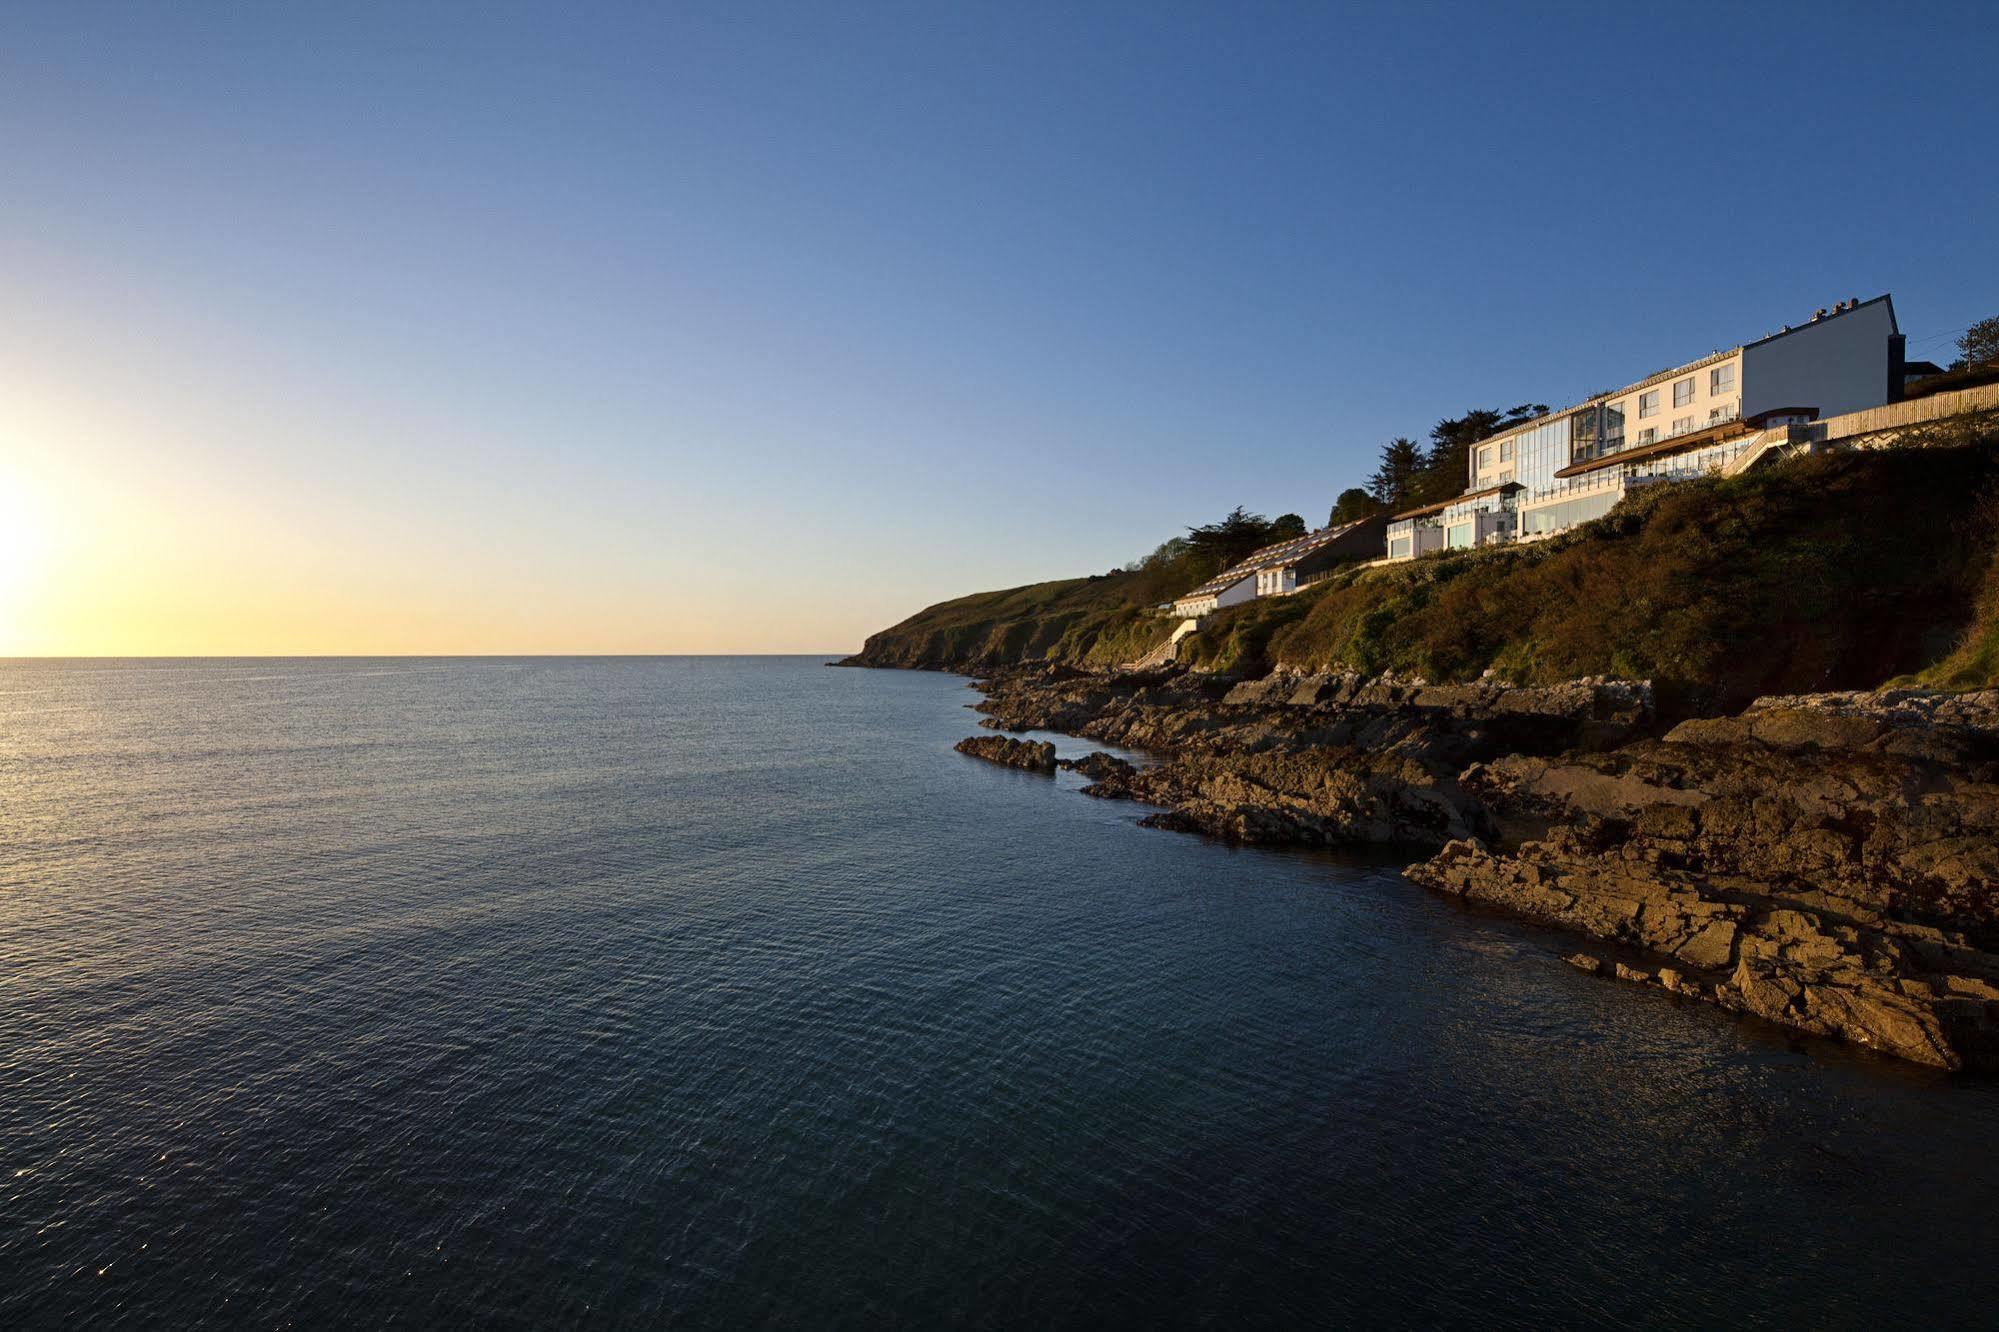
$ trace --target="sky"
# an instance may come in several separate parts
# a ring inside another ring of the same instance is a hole
[[[939,598],[1118,567],[1235,505],[1322,522],[1337,492],[1364,479],[1382,443],[1473,407],[1566,402],[1805,319],[1815,307],[1891,291],[1913,355],[1948,361],[1956,331],[1999,310],[1998,26],[1985,6],[1504,6],[1072,3],[29,5],[0,0],[0,655],[838,652]]]

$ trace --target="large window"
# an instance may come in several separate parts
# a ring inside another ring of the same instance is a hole
[[[1492,449],[1489,445],[1478,449],[1478,470],[1483,471],[1488,470],[1492,464]]]
[[[1470,548],[1473,544],[1473,534],[1474,526],[1472,522],[1454,523],[1446,529],[1447,547],[1453,549]]]
[[[1576,499],[1523,512],[1520,518],[1523,534],[1530,535],[1558,531],[1602,516],[1610,511],[1623,496],[1623,489],[1611,488]]]
[[[1735,387],[1735,366],[1733,362],[1713,368],[1710,373],[1710,394],[1715,395],[1730,391]]]
[[[1657,389],[1639,395],[1638,404],[1638,418],[1645,419],[1657,415],[1660,409],[1660,393]]]
[[[1671,433],[1678,434],[1689,432],[1694,428],[1696,418],[1690,415],[1674,419],[1671,426]]]
[[[1675,383],[1673,387],[1673,404],[1676,408],[1685,406],[1691,403],[1694,397],[1694,380],[1691,376]]]
[[[1639,431],[1636,440],[1636,444],[1641,446],[1655,442],[1656,438],[1656,427],[1647,427]]]
[[[1550,485],[1554,473],[1571,462],[1571,427],[1575,416],[1550,417],[1500,443],[1501,472],[1496,479],[1502,484],[1509,480],[1533,490]]]
[[[1579,411],[1571,417],[1571,461],[1581,461],[1594,457],[1600,420],[1600,410],[1592,408]]]

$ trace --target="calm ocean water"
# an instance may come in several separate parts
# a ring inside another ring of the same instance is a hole
[[[975,723],[960,679],[829,669],[806,659],[418,660],[0,663],[0,1326],[659,1323],[731,1327],[1348,1321],[1476,1324],[1991,1321],[1999,1167],[1999,1088],[1792,1042],[1703,1008],[1581,976],[1558,961],[1565,939],[1462,911],[1379,865],[1229,848],[1133,826],[1140,811],[951,753]]]

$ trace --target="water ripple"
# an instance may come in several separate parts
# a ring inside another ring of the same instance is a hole
[[[1073,784],[987,768],[949,751],[971,725],[956,679],[827,670],[806,660],[521,660],[511,662],[0,663],[0,1322],[8,1326],[401,1323],[883,1326],[1336,1321],[1394,1325],[1982,1320],[1990,1305],[1995,1088],[1796,1044],[1704,1009],[1592,981],[1559,964],[1562,940],[1451,908],[1382,865],[1236,850],[1136,828],[1133,808],[1075,798]]]

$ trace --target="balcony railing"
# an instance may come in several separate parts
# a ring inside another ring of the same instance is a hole
[[[1671,431],[1662,438],[1670,439],[1727,424],[1739,419],[1739,406],[1732,404],[1727,408],[1709,416],[1705,421],[1697,421],[1693,424],[1676,431]]]

